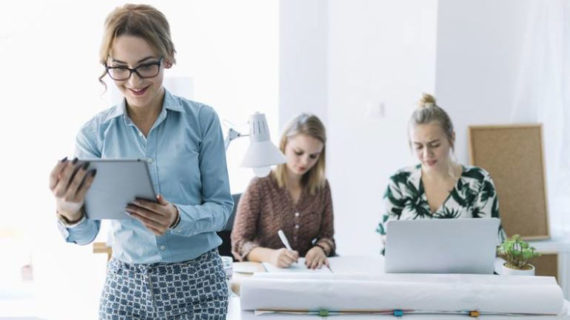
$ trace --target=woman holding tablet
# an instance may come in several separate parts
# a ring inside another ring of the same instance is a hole
[[[327,257],[334,254],[335,248],[332,201],[330,188],[325,176],[325,155],[326,133],[324,126],[318,117],[308,114],[301,114],[292,120],[285,129],[280,142],[280,150],[285,154],[286,163],[277,166],[267,177],[254,179],[240,199],[232,231],[232,253],[239,260],[267,262],[279,267],[289,267],[299,256],[304,256],[307,267],[314,269],[328,265]]]
[[[99,319],[166,319],[177,318],[224,319],[227,311],[227,290],[224,272],[217,248],[221,241],[214,232],[223,227],[231,212],[233,202],[230,194],[222,133],[217,115],[211,107],[173,95],[163,87],[164,71],[175,64],[175,50],[170,35],[169,25],[164,15],[151,6],[127,4],[114,10],[105,20],[105,30],[100,52],[100,61],[105,69],[99,81],[105,76],[111,78],[124,97],[121,103],[96,115],[81,128],[76,138],[76,157],[81,159],[100,158],[143,158],[149,161],[149,170],[157,196],[156,202],[135,200],[125,208],[132,219],[112,220],[113,257],[108,266],[107,276],[100,303]],[[100,222],[86,219],[84,205],[85,195],[97,173],[89,168],[89,163],[75,160],[61,160],[53,169],[50,176],[50,187],[56,199],[56,207],[60,228],[66,241],[83,245],[92,242],[99,230]]]
[[[376,231],[384,238],[387,232],[386,223],[390,220],[403,220],[445,218],[499,218],[499,206],[494,184],[488,172],[481,168],[473,166],[463,165],[454,160],[453,153],[455,134],[451,120],[446,112],[436,104],[435,97],[424,93],[417,109],[413,113],[409,122],[409,142],[421,164],[415,166],[401,169],[391,176],[384,195],[386,209]],[[503,242],[506,237],[504,231],[500,226],[498,233],[498,241]]]

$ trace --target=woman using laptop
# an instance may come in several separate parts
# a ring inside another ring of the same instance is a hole
[[[71,161],[63,159],[53,169],[50,176],[50,187],[56,199],[56,210],[61,231],[66,241],[83,245],[90,243],[98,234],[101,222],[87,219],[84,207],[85,194],[96,177],[96,171],[89,168],[89,162],[76,160],[98,158],[143,158],[149,160],[149,170],[156,191],[160,193],[155,201],[134,200],[125,209],[133,219],[111,220],[113,258],[107,266],[107,276],[100,302],[99,319],[226,319],[228,293],[224,272],[216,247],[221,243],[215,232],[223,227],[231,212],[232,203],[224,154],[224,144],[218,117],[211,107],[173,95],[163,87],[164,71],[175,64],[175,52],[167,20],[161,12],[150,6],[127,4],[114,10],[106,19],[103,40],[100,51],[100,61],[105,70],[99,80],[108,75],[125,98],[121,103],[96,115],[81,128],[76,138],[76,157]]]
[[[377,231],[385,241],[386,223],[390,220],[480,218],[499,217],[499,206],[494,184],[488,172],[481,168],[458,163],[453,155],[455,134],[451,120],[448,115],[441,107],[437,105],[434,97],[428,94],[424,94],[417,108],[413,113],[409,122],[409,143],[421,164],[415,166],[398,170],[391,178],[384,194],[385,210]],[[504,241],[506,237],[503,229],[499,228],[498,241]]]
[[[317,116],[306,114],[301,114],[292,120],[286,128],[281,138],[280,149],[285,155],[286,163],[277,166],[267,177],[254,179],[239,201],[231,237],[233,255],[240,261],[246,260],[270,263],[278,267],[288,267],[297,260],[299,256],[304,256],[306,266],[313,269],[328,265],[327,257],[334,253],[335,248],[331,191],[325,176],[325,156],[326,134],[324,125]],[[282,230],[281,238],[277,233]]]

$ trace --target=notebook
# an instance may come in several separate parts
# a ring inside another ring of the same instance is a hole
[[[495,218],[475,218],[471,219],[441,219],[419,220],[397,220],[388,222],[385,252],[385,271],[389,273],[456,273],[479,274],[492,274],[494,269],[495,252],[498,239],[499,220]]]

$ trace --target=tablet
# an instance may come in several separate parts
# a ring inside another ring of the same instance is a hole
[[[138,198],[146,199],[152,201],[156,201],[156,196],[150,176],[147,161],[142,159],[82,159],[79,161],[88,161],[90,164],[87,170],[97,169],[97,173],[93,182],[86,195],[85,204],[85,210],[88,219],[98,220],[105,219],[126,219],[130,218],[126,213],[125,209],[127,204]]]

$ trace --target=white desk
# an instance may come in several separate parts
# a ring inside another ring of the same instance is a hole
[[[339,273],[344,273],[356,271],[360,273],[373,274],[371,275],[384,273],[383,266],[383,257],[379,256],[369,257],[357,256],[351,257],[343,257],[343,259],[331,259],[331,268]],[[235,295],[230,299],[230,302],[227,319],[232,320],[281,320],[314,320],[320,318],[313,315],[266,314],[261,316],[255,316],[252,311],[241,311],[240,306],[240,300],[239,296]],[[469,317],[461,315],[433,315],[405,314],[404,319],[453,319],[462,320],[469,319]],[[356,320],[379,319],[394,319],[393,315],[336,315],[331,318],[337,320],[351,319]],[[232,288],[235,292],[239,292],[239,283],[249,275],[234,273],[234,277],[232,280]],[[566,316],[531,316],[527,317],[516,317],[523,319],[535,319],[539,320],[554,319],[565,319]],[[481,316],[477,319],[511,319],[513,317],[504,316]],[[257,267],[260,272],[263,272],[263,268],[260,264],[250,263],[245,263],[250,269]],[[564,301],[565,314],[570,317],[570,302]],[[237,263],[239,264],[244,265],[244,263]]]
[[[230,300],[228,312],[226,319],[229,320],[311,320],[325,319],[311,315],[293,315],[273,314],[269,315],[255,316],[253,312],[241,311],[240,306],[240,301],[239,296],[232,296]],[[481,316],[476,319],[482,320],[504,320],[508,319],[535,320],[565,319],[569,319],[570,301],[565,301],[566,316],[553,317],[545,316],[512,317],[504,316]],[[424,320],[431,319],[458,320],[465,320],[474,319],[467,316],[453,315],[404,315],[403,320],[412,319]],[[396,317],[389,315],[344,315],[340,316],[330,316],[331,320],[363,320],[386,319],[395,319]]]

